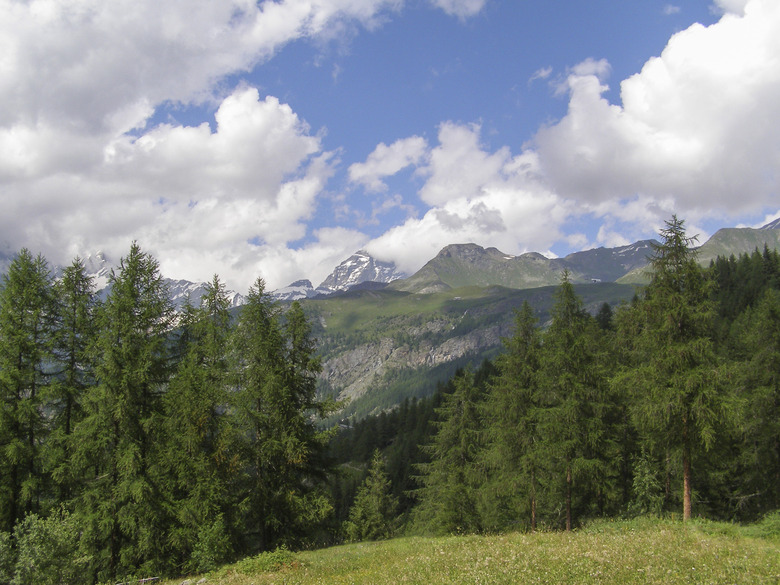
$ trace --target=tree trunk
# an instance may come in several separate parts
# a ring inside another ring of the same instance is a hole
[[[691,517],[691,478],[690,455],[690,448],[688,442],[688,427],[687,420],[683,419],[683,449],[682,453],[683,465],[683,520],[688,521]]]
[[[571,465],[568,457],[567,456],[566,477],[566,531],[571,531],[572,527],[572,515],[571,511],[572,493],[572,474]]]
[[[536,530],[537,520],[537,509],[536,490],[535,469],[532,469],[531,474],[531,530],[532,532]]]

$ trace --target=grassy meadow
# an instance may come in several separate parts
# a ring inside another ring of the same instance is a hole
[[[410,537],[378,542],[352,544],[318,550],[295,553],[281,550],[241,561],[205,576],[207,584],[230,585],[300,584],[305,585],[355,584],[392,585],[404,583],[427,585],[475,583],[506,584],[707,584],[780,584],[780,515],[775,514],[769,522],[749,527],[695,520],[687,525],[671,520],[598,521],[572,533],[556,532],[518,533],[490,536]],[[179,585],[185,578],[167,581],[165,585]],[[204,576],[188,578],[194,583]]]

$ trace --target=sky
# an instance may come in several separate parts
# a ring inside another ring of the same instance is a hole
[[[472,242],[514,255],[533,250],[553,257],[600,246],[614,247],[654,236],[673,213],[684,219],[689,233],[705,240],[721,227],[758,227],[780,215],[780,5],[776,0],[694,0],[629,2],[612,0],[59,0],[0,0],[0,253],[11,254],[25,247],[59,265],[101,251],[116,264],[134,241],[158,260],[162,274],[172,278],[207,282],[215,273],[232,289],[245,293],[259,276],[269,291],[306,277],[317,286],[336,265],[361,248],[411,274],[448,244]]]

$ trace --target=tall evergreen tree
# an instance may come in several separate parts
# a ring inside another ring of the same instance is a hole
[[[111,290],[98,316],[99,330],[95,345],[95,370],[97,384],[89,389],[85,402],[85,417],[73,432],[76,445],[73,460],[82,475],[82,485],[76,508],[84,527],[82,543],[93,562],[94,580],[102,580],[140,572],[152,572],[164,569],[167,552],[164,542],[167,524],[165,490],[160,484],[165,476],[160,451],[164,444],[163,427],[163,394],[168,380],[170,367],[168,335],[172,325],[173,310],[156,260],[133,243],[127,256],[122,259],[118,272],[112,273],[109,282]]]
[[[586,312],[569,279],[568,272],[564,272],[552,312],[552,322],[545,336],[541,355],[540,396],[538,412],[538,426],[542,452],[552,475],[562,475],[566,530],[572,530],[575,482],[580,486],[578,495],[584,507],[586,497],[594,498],[605,497],[597,491],[606,483],[610,473],[607,454],[612,450],[611,430],[608,425],[614,406],[609,397],[604,358],[599,345],[595,320]]]
[[[316,432],[312,416],[318,409],[312,378],[318,367],[305,323],[298,318],[302,315],[294,308],[286,329],[281,325],[279,310],[265,290],[265,282],[259,278],[249,292],[247,303],[242,309],[235,332],[236,378],[236,391],[233,395],[235,415],[244,440],[243,457],[245,468],[244,483],[239,487],[246,516],[245,521],[248,548],[262,550],[282,544],[294,544],[305,539],[315,525],[323,520],[332,508],[320,486],[323,478],[322,460],[317,456],[324,448],[324,438]]]
[[[394,533],[398,501],[392,494],[390,481],[385,470],[385,463],[379,450],[375,450],[366,479],[357,492],[356,498],[350,510],[349,519],[345,524],[345,530],[347,538],[352,541],[371,540],[390,538]]]
[[[48,462],[55,480],[60,485],[60,497],[62,501],[68,500],[72,492],[74,478],[71,469],[70,460],[73,447],[71,437],[74,427],[81,420],[83,413],[83,397],[88,387],[94,383],[94,371],[90,350],[96,332],[95,323],[96,298],[94,294],[92,279],[86,272],[85,264],[77,257],[64,271],[62,277],[55,284],[54,293],[56,297],[58,317],[54,351],[57,370],[53,396],[54,404],[54,425],[48,448],[49,453]]]
[[[737,328],[742,360],[739,366],[743,408],[739,455],[736,471],[741,479],[737,493],[731,495],[737,506],[735,513],[753,518],[759,513],[780,508],[780,291],[769,289],[756,307],[747,311],[740,320]]]
[[[537,496],[539,477],[537,413],[539,397],[539,378],[541,339],[532,309],[526,300],[515,316],[515,332],[511,338],[504,340],[505,351],[496,361],[499,373],[490,386],[485,405],[484,419],[488,424],[488,443],[484,455],[487,467],[490,471],[489,487],[485,491],[493,501],[490,505],[493,522],[497,527],[515,526],[519,523],[528,524],[533,531],[537,524]]]
[[[654,246],[654,253],[650,261],[652,271],[651,280],[630,321],[635,320],[631,364],[624,374],[616,378],[616,384],[632,388],[632,418],[649,446],[663,451],[664,458],[670,458],[673,452],[679,453],[682,464],[683,492],[683,519],[690,519],[692,511],[692,458],[696,450],[710,448],[714,443],[718,427],[724,420],[724,397],[719,386],[719,366],[712,339],[714,307],[710,300],[709,285],[696,261],[696,253],[691,246],[695,239],[686,236],[683,221],[674,216],[661,231],[662,243]]]
[[[455,376],[453,391],[443,397],[442,403],[436,412],[436,433],[431,444],[424,447],[430,456],[430,462],[418,465],[421,488],[416,492],[420,502],[416,510],[416,522],[421,530],[439,533],[464,533],[479,532],[484,528],[479,506],[479,491],[484,482],[484,475],[479,458],[483,440],[480,407],[484,391],[475,384],[473,372],[468,370]]]
[[[0,530],[9,531],[29,513],[36,513],[46,506],[47,484],[41,445],[50,429],[47,418],[48,399],[46,393],[50,384],[53,330],[55,316],[50,273],[46,260],[41,256],[34,257],[27,249],[22,249],[12,261],[0,287]]]
[[[231,553],[230,528],[235,520],[228,492],[229,476],[238,471],[230,437],[225,428],[229,423],[229,414],[225,412],[228,399],[228,342],[230,334],[230,305],[223,282],[215,275],[197,309],[188,307],[180,324],[183,357],[165,395],[165,426],[167,467],[172,475],[170,499],[174,502],[176,520],[169,533],[169,543],[179,568],[186,571],[206,571],[214,568],[215,563],[225,560]]]

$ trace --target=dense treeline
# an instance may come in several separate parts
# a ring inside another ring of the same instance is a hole
[[[671,513],[688,519],[692,514],[744,522],[780,508],[780,259],[776,251],[766,250],[737,258],[719,259],[704,271],[696,262],[693,239],[686,237],[683,222],[673,217],[661,234],[663,240],[651,257],[652,281],[630,304],[615,311],[605,304],[594,318],[585,311],[565,273],[558,291],[551,322],[541,329],[529,304],[515,314],[515,333],[491,368],[484,365],[476,372],[462,371],[431,399],[409,404],[393,413],[370,418],[341,434],[334,452],[339,461],[363,462],[372,471],[381,462],[391,480],[386,490],[397,500],[407,530],[439,533],[478,532],[545,527],[570,529],[587,517]],[[340,493],[359,493],[363,488],[354,473],[337,486]],[[399,466],[399,450],[413,470],[399,478],[392,473]],[[368,462],[373,448],[383,450],[384,460]],[[410,434],[420,441],[415,450],[406,450]],[[363,497],[355,505],[370,506]]]
[[[309,323],[297,302],[284,311],[272,302],[258,279],[238,317],[231,317],[223,284],[215,277],[200,305],[175,316],[154,259],[134,245],[112,276],[109,296],[100,303],[79,259],[53,280],[45,260],[22,249],[3,278],[0,295],[0,583],[95,583],[118,578],[203,571],[236,557],[281,546],[313,546],[334,541],[384,538],[402,531],[447,533],[572,528],[588,517],[667,513],[749,521],[780,507],[780,259],[774,250],[719,260],[701,270],[682,221],[671,218],[651,259],[653,280],[627,305],[589,315],[564,273],[549,323],[540,324],[528,303],[516,313],[514,333],[497,359],[460,371],[429,398],[405,401],[397,408],[327,432],[318,427],[330,405],[315,396],[320,367]]]
[[[200,307],[188,306],[180,319],[174,313],[156,261],[134,244],[110,279],[110,291],[104,302],[98,303],[82,262],[76,259],[55,282],[45,260],[23,249],[9,265],[0,293],[0,583],[96,583],[120,578],[207,570],[231,558],[283,545],[298,546],[312,542],[332,509],[326,488],[328,435],[314,426],[326,407],[314,397],[319,366],[310,329],[298,303],[283,314],[271,301],[260,278],[249,293],[248,302],[235,321],[230,316],[224,286],[215,276]]]

